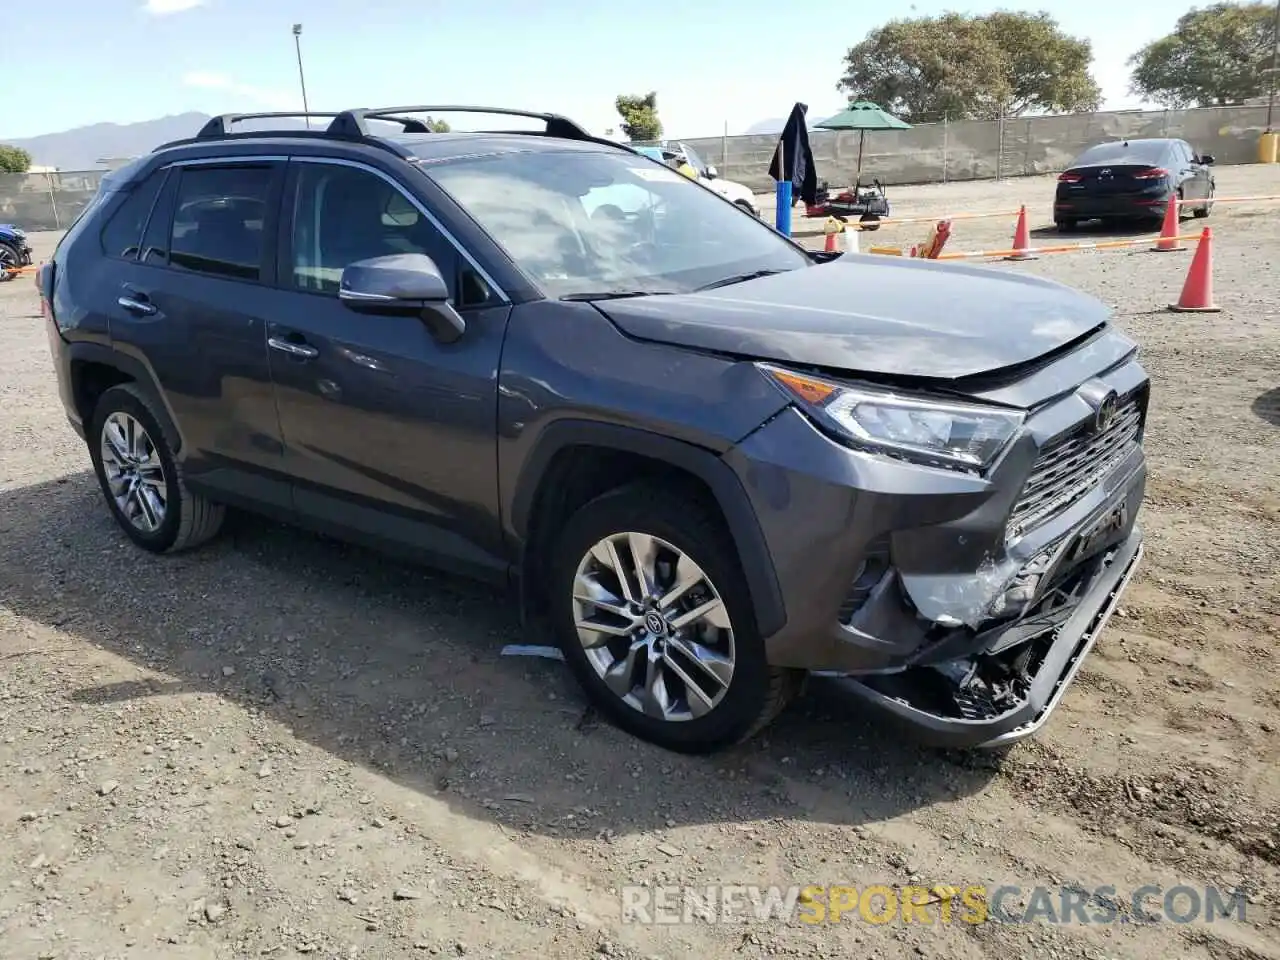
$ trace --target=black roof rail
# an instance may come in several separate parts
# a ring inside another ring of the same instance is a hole
[[[425,113],[434,116],[441,113],[473,113],[525,117],[544,121],[546,135],[558,138],[596,142],[597,138],[573,121],[560,115],[501,107],[491,107],[468,105],[413,105],[381,108],[361,108],[344,111],[335,118],[327,130],[331,134],[352,137],[357,136],[366,137],[371,135],[366,120],[383,120],[404,123],[406,133],[430,132],[425,124],[400,115],[406,114]],[[417,125],[414,130],[408,126],[412,123]]]
[[[223,137],[232,133],[232,126],[245,120],[266,119],[308,119],[312,117],[332,119],[340,115],[332,112],[307,112],[273,112],[238,114],[224,114],[210,118],[196,135],[195,139],[199,140]],[[260,135],[269,131],[253,131]]]

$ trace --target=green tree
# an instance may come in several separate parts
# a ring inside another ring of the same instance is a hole
[[[25,149],[0,144],[0,173],[25,173],[30,169],[32,158]]]
[[[443,120],[436,120],[428,115],[426,118],[426,124],[433,132],[442,133],[450,132],[451,128],[449,124]]]
[[[869,100],[912,123],[939,121],[943,119],[991,119],[1033,112],[1070,112],[1096,109],[1101,101],[1101,90],[1089,72],[1092,54],[1090,42],[1066,34],[1048,13],[999,12],[980,16],[949,13],[932,18],[894,20],[871,32],[844,57],[845,73],[836,86],[852,101]]]
[[[615,107],[621,118],[621,129],[632,142],[659,140],[662,136],[662,125],[657,113],[656,91],[643,96],[633,95],[619,95],[615,101]]]
[[[1193,9],[1179,19],[1172,33],[1145,46],[1128,59],[1133,68],[1131,92],[1170,108],[1234,104],[1266,93],[1269,83],[1267,71],[1271,66],[1275,45],[1275,5],[1266,1],[1242,4],[1220,2],[1203,9]]]

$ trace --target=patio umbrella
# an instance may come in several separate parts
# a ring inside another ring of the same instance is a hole
[[[865,101],[853,102],[845,110],[814,125],[818,129],[841,131],[856,131],[860,133],[857,167],[858,179],[861,172],[865,134],[869,130],[887,130],[910,129],[911,125],[883,110],[876,104]]]

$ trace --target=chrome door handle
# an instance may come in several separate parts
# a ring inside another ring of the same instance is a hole
[[[157,312],[157,308],[151,304],[129,296],[120,296],[117,301],[119,306],[132,313],[146,316],[153,315]]]
[[[268,345],[273,349],[301,358],[310,359],[316,357],[319,351],[315,348],[304,344],[300,344],[278,338],[273,337],[268,339]]]

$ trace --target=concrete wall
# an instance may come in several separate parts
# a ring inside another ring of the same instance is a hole
[[[917,183],[1024,176],[1060,171],[1085,147],[1110,139],[1172,136],[1188,140],[1194,148],[1226,164],[1255,162],[1259,137],[1265,129],[1266,107],[1250,106],[1171,111],[1119,112],[1024,118],[1004,121],[973,121],[920,125],[908,130],[867,133],[863,158],[863,181],[878,178],[889,184]],[[775,135],[683,139],[726,177],[763,192],[773,187],[767,171],[779,138]],[[859,134],[814,131],[809,135],[819,179],[843,186],[852,182],[857,166]]]
[[[1258,139],[1265,128],[1266,112],[1264,105],[1175,111],[1101,113],[1016,119],[1004,122],[978,121],[922,125],[903,131],[868,133],[863,160],[863,180],[877,177],[889,184],[914,183],[1024,176],[1059,171],[1085,147],[1107,139],[1169,136],[1187,139],[1199,152],[1213,154],[1221,164],[1248,163],[1256,160]],[[18,175],[0,174],[0,222],[13,222],[28,230],[65,229],[97,190],[103,171]],[[766,172],[778,139],[777,135],[684,139],[710,163],[717,165],[722,175],[764,192],[773,188]],[[815,132],[810,137],[820,180],[843,186],[853,181],[858,155],[858,134]]]

